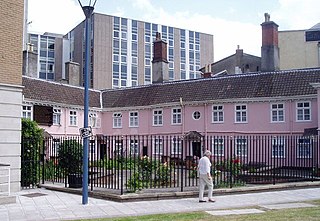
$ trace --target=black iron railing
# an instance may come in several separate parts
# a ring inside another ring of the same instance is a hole
[[[235,186],[244,186],[248,184],[272,184],[284,182],[311,181],[320,178],[319,136],[305,137],[289,135],[283,136],[183,136],[160,135],[152,136],[137,136],[97,136],[90,139],[89,148],[89,187],[93,190],[100,188],[111,190],[117,193],[122,194],[143,189],[175,189],[182,191],[187,191],[192,187],[198,186],[197,162],[206,148],[211,151],[212,172],[216,188],[231,188]],[[29,170],[22,169],[22,187],[33,187],[40,183],[64,184],[65,187],[81,187],[82,173],[82,157],[83,149],[81,137],[52,137],[45,138],[43,144],[33,144],[31,140],[23,141],[22,151],[37,150],[29,155],[22,154],[22,168],[28,165]],[[34,179],[30,183],[29,174],[33,175]],[[34,145],[38,148],[28,148]]]

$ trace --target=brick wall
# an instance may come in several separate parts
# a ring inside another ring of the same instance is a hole
[[[22,77],[22,51],[23,29],[24,0],[0,0],[0,37],[0,83],[17,85],[21,85]]]

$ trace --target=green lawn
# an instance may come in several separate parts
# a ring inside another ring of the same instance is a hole
[[[256,220],[271,221],[307,221],[320,220],[320,200],[317,201],[307,202],[306,203],[317,205],[317,207],[303,208],[290,209],[274,210],[268,210],[264,213],[257,214],[243,215],[214,216],[204,212],[182,213],[170,214],[150,215],[133,217],[113,218],[96,219],[92,219],[89,221],[136,221],[140,220],[145,221],[189,221],[193,220],[202,221],[207,221],[211,220],[218,221],[252,221]]]

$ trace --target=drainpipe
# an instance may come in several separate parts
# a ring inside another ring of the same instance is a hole
[[[180,103],[182,115],[182,121],[181,132],[181,136],[185,135],[184,134],[185,128],[185,111],[183,103],[183,100],[181,96],[180,99]]]

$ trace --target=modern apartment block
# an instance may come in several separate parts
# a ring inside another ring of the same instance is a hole
[[[20,172],[21,162],[20,158],[21,152],[21,126],[22,94],[22,76],[21,72],[22,68],[23,27],[24,9],[24,1],[22,0],[13,1],[9,0],[1,0],[0,15],[0,49],[1,47],[0,54],[0,159],[1,181],[0,192],[2,197],[5,191],[8,193],[8,181],[10,181],[10,192],[15,192],[20,191]],[[10,168],[9,177],[6,177],[6,168]]]
[[[320,66],[320,23],[319,23],[309,29],[305,30],[299,30],[279,31],[279,43],[280,65],[280,70],[303,68],[312,68]]]
[[[90,87],[96,89],[117,88],[148,84],[152,83],[152,46],[158,31],[161,35],[161,39],[167,43],[167,48],[169,67],[169,80],[193,79],[200,78],[200,68],[206,64],[213,62],[213,35],[157,24],[112,16],[98,13],[94,13],[92,19],[91,71],[90,78]],[[65,37],[69,39],[70,45],[70,61],[79,63],[82,71],[84,62],[84,39],[85,23],[82,22],[67,34]],[[80,86],[83,81],[83,76],[80,76]]]

